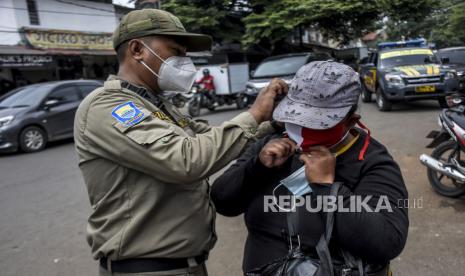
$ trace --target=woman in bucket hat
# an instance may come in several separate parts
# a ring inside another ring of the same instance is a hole
[[[337,260],[341,248],[362,261],[366,275],[388,275],[390,261],[401,253],[406,241],[409,223],[407,210],[397,204],[409,197],[399,168],[385,147],[370,136],[370,132],[360,121],[361,116],[356,113],[360,90],[359,75],[346,65],[329,61],[316,61],[303,66],[297,73],[290,86],[289,92],[276,108],[273,115],[274,120],[284,126],[282,131],[265,137],[249,148],[212,186],[212,197],[218,213],[228,216],[244,215],[248,233],[243,262],[244,273],[254,271],[286,256],[289,252],[288,211],[296,211],[299,215],[299,245],[307,255],[316,256],[315,248],[325,228],[326,209],[322,208],[309,208],[318,205],[318,199],[330,194],[331,188],[338,184],[336,210],[334,214],[334,229],[329,244],[331,256]],[[286,206],[281,199],[290,195],[303,198],[305,203],[290,200]],[[357,197],[363,202],[361,207],[357,205]]]

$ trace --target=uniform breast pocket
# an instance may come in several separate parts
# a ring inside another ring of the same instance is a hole
[[[175,131],[173,125],[165,128],[160,127],[160,128],[151,127],[150,122],[151,118],[147,118],[147,119],[140,123],[136,125],[129,127],[119,122],[114,123],[114,127],[124,134],[130,139],[136,143],[143,146],[150,145],[154,143],[159,140],[164,142],[169,141],[169,137],[172,136]]]

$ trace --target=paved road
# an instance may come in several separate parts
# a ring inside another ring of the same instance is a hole
[[[91,258],[89,249],[85,240],[86,218],[90,210],[84,186],[78,169],[72,141],[65,141],[51,146],[42,152],[34,154],[17,154],[0,156],[0,275],[97,275],[97,264]],[[386,144],[401,167],[412,199],[422,200],[423,208],[410,209],[411,226],[407,246],[401,256],[394,261],[394,268],[398,275],[462,275],[465,267],[465,199],[450,199],[438,196],[431,189],[426,178],[425,169],[418,163],[418,156],[425,151],[424,146],[428,141],[424,137],[429,130],[437,128],[436,117],[439,110],[435,102],[428,102],[400,106],[390,113],[381,113],[376,110],[374,105],[363,104],[360,111],[364,121],[371,129],[374,137]],[[241,259],[246,232],[241,218],[226,218],[219,216],[217,223],[219,242],[213,251],[209,261],[210,275],[217,276],[241,275]],[[213,124],[218,124],[238,113],[235,109],[227,109],[203,116]]]

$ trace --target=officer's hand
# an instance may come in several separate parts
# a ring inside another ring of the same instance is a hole
[[[270,120],[275,106],[275,98],[279,95],[283,95],[287,94],[288,90],[288,86],[283,80],[275,78],[270,82],[268,86],[262,89],[258,95],[257,98],[252,106],[249,111],[253,116],[258,123]]]
[[[326,147],[319,146],[315,147],[311,147],[309,152],[302,153],[299,159],[305,163],[305,172],[307,180],[311,183],[318,183],[333,184],[335,177],[335,172],[336,158]]]
[[[259,155],[260,162],[265,166],[269,168],[280,166],[284,164],[290,156],[294,154],[296,150],[296,144],[288,138],[283,138],[281,139],[274,139],[268,142],[262,149]]]

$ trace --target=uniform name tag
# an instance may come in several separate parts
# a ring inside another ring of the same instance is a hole
[[[120,122],[128,126],[132,126],[138,123],[144,118],[144,114],[141,110],[136,107],[132,101],[128,102],[120,105],[113,109],[112,114],[112,116],[118,120]]]

